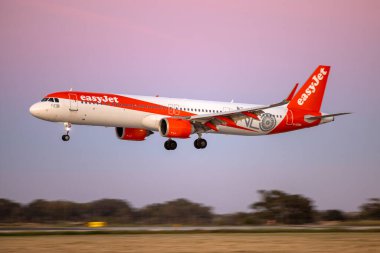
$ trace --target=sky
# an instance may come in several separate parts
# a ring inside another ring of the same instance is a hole
[[[83,202],[104,198],[124,199],[137,208],[182,197],[212,207],[217,214],[249,210],[249,205],[259,200],[258,189],[277,189],[294,194],[301,194],[313,200],[316,208],[355,211],[369,198],[380,197],[380,154],[379,120],[380,18],[380,1],[310,0],[270,1],[152,1],[90,1],[0,0],[0,157],[0,197],[24,203],[40,198],[51,200],[69,200]],[[270,104],[283,100],[297,82],[303,83],[319,64],[332,66],[322,108],[327,113],[354,112],[350,115],[339,117],[332,123],[314,128],[277,135],[254,137],[216,135],[205,135],[209,145],[204,151],[193,148],[193,139],[179,140],[177,151],[166,151],[163,146],[165,139],[156,133],[142,143],[117,140],[114,128],[73,126],[70,142],[62,142],[63,124],[38,120],[29,114],[29,107],[47,94],[71,89],[86,91],[185,98],[260,104]]]

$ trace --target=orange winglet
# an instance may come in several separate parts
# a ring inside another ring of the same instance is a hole
[[[246,115],[246,116],[254,118],[255,120],[259,120],[258,116],[256,114],[248,112],[242,112],[242,114]]]
[[[286,101],[291,101],[297,89],[298,85],[298,83],[296,83],[295,87],[293,89],[286,99]]]
[[[217,127],[212,123],[210,122],[206,122],[205,125],[206,126],[213,130],[217,132],[219,131]]]

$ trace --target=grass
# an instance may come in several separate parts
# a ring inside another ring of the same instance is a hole
[[[356,221],[345,221],[340,223],[339,225],[342,226],[366,226],[364,227],[371,226],[380,226],[380,220],[360,220]]]
[[[190,233],[186,231],[188,233],[173,234],[175,233],[163,234],[120,234],[112,236],[97,234],[90,235],[72,236],[59,235],[55,236],[7,237],[0,237],[0,252],[26,252],[30,253],[81,252],[105,252],[176,253],[202,252],[207,253],[247,252],[256,253],[295,253],[320,252],[329,253],[342,252],[346,253],[367,252],[372,252],[376,253],[380,252],[380,238],[378,233],[363,233],[359,232],[349,233],[336,232],[312,233],[300,233],[300,231],[288,233],[270,233],[261,231],[256,233],[229,233],[224,232],[212,233],[208,232]]]

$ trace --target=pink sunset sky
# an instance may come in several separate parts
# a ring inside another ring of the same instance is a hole
[[[256,191],[260,189],[278,189],[311,197],[320,209],[335,208],[354,211],[369,197],[380,197],[380,155],[379,121],[380,19],[380,1],[104,1],[8,1],[0,0],[0,115],[2,134],[0,138],[0,196],[25,203],[38,198],[84,201],[108,197],[126,199],[137,207],[152,203],[182,197],[214,207],[217,212],[246,211],[248,205],[257,200]],[[295,83],[303,83],[317,66],[322,64],[332,66],[323,106],[323,112],[354,112],[354,114],[336,119],[334,123],[311,129],[280,135],[262,137],[206,136],[210,146],[201,153],[193,148],[191,140],[179,141],[179,149],[168,154],[163,148],[164,139],[157,133],[140,143],[119,141],[111,128],[74,126],[71,143],[64,143],[59,139],[64,129],[61,124],[39,121],[29,114],[28,107],[48,93],[71,89],[88,91],[162,96],[266,104],[280,101],[286,97]]]

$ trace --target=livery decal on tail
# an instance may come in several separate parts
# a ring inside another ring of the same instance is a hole
[[[288,108],[295,109],[299,109],[311,111],[315,112],[319,112],[321,107],[322,102],[330,70],[330,66],[319,66],[309,78],[289,103]]]

